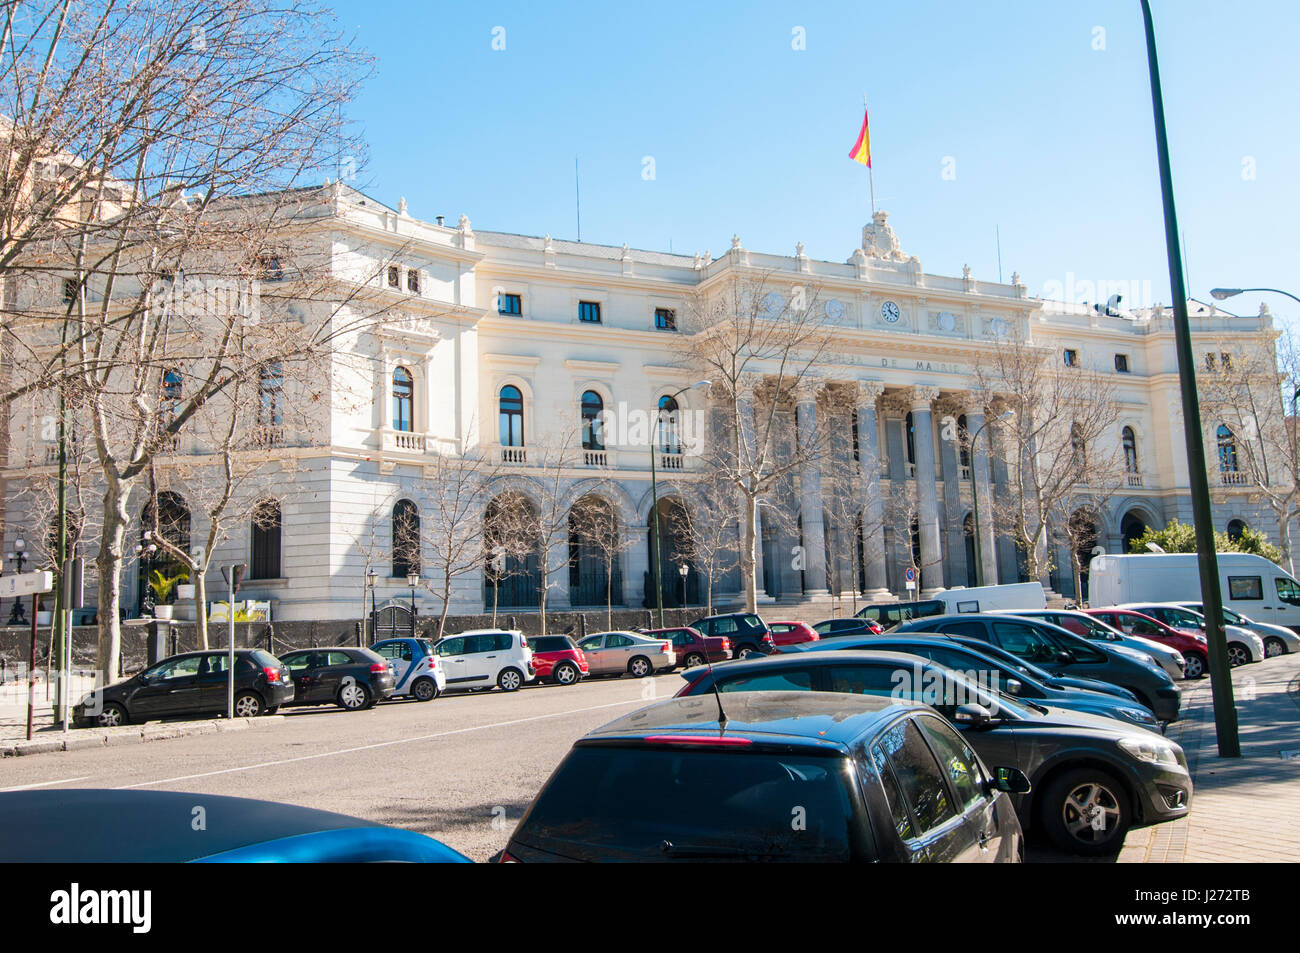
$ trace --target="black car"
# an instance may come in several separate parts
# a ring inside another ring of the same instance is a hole
[[[327,647],[292,651],[281,656],[282,663],[288,668],[296,690],[291,705],[335,704],[349,711],[366,709],[389,697],[394,692],[395,676],[388,661],[370,649],[358,647]]]
[[[172,716],[223,713],[227,710],[229,675],[227,650],[184,653],[164,660],[125,681],[89,693],[73,709],[74,723],[80,727],[105,727]],[[238,718],[272,713],[294,698],[295,690],[288,668],[276,657],[260,649],[235,649],[234,712]]]
[[[1193,787],[1182,748],[1157,733],[1106,717],[1044,706],[996,692],[955,671],[915,655],[893,652],[819,651],[740,661],[683,673],[689,684],[678,694],[717,704],[718,697],[730,715],[733,693],[781,690],[869,695],[929,704],[956,726],[985,763],[1016,767],[1030,779],[1035,793],[1018,798],[1017,808],[1023,828],[1043,830],[1062,850],[1097,856],[1117,852],[1128,829],[1172,820],[1187,815]]]
[[[1024,616],[981,614],[948,615],[914,620],[897,627],[896,634],[931,632],[959,635],[982,640],[1039,666],[1054,674],[1099,679],[1127,689],[1162,722],[1177,721],[1182,693],[1167,673],[1153,661],[1123,654],[1103,644],[1092,642],[1045,621]]]
[[[942,614],[946,609],[945,603],[938,600],[919,600],[915,601],[870,604],[855,612],[855,618],[870,620],[879,624],[882,628],[887,630],[909,620]]]
[[[728,696],[724,723],[714,697],[671,699],[634,712],[587,734],[577,742],[527,810],[499,859],[503,862],[606,861],[941,861],[1017,861],[1023,857],[1022,833],[1006,792],[1029,790],[1028,781],[1015,768],[988,769],[954,728],[925,706],[894,699],[777,691]]]
[[[871,626],[879,624],[864,618],[847,618],[831,619],[816,623],[812,627],[822,639],[850,636],[874,635],[877,630]],[[807,645],[817,643],[801,643]]]
[[[690,623],[690,627],[709,637],[725,637],[731,640],[733,657],[738,658],[748,654],[767,654],[774,651],[775,645],[770,628],[756,613],[730,613],[702,618]]]

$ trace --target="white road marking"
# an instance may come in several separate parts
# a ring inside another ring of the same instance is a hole
[[[21,791],[31,789],[48,786],[71,783],[77,781],[87,780],[90,776],[83,776],[81,777],[50,781],[0,788],[0,793]]]
[[[252,770],[376,749],[396,745],[420,742],[475,731],[516,725],[545,719],[634,704],[644,704],[646,700],[640,697],[630,700],[516,719],[488,724],[449,730],[411,738],[400,739],[279,760],[271,761],[195,774],[168,778],[120,786],[114,789],[123,790],[172,783]]]

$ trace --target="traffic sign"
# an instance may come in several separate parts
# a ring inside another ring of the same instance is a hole
[[[53,572],[45,570],[31,572],[0,576],[0,597],[6,598],[22,596],[37,593],[47,593],[53,590]]]
[[[916,569],[909,566],[905,571],[905,581],[909,583],[914,583],[916,580]]]

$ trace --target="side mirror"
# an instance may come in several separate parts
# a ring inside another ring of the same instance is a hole
[[[998,767],[993,770],[995,775],[994,786],[996,790],[1010,794],[1024,794],[1030,792],[1032,785],[1028,778],[1020,769],[1013,767]]]
[[[984,727],[992,720],[992,716],[988,709],[978,704],[970,703],[958,706],[954,714],[953,720],[955,724],[973,727]]]
[[[1024,685],[1018,679],[1008,679],[1005,684],[1005,689],[1008,694],[1013,695],[1019,695]]]
[[[1072,664],[1075,660],[1074,656],[1069,650],[1062,649],[1057,652],[1057,662],[1061,664]]]

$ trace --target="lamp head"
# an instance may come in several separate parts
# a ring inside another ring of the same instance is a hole
[[[21,537],[17,537],[14,542],[14,547],[16,552],[20,553],[25,550],[25,540]]]
[[[416,587],[420,581],[420,576],[416,573],[408,573],[406,579],[408,586],[412,588]]]
[[[1211,290],[1211,296],[1217,300],[1224,300],[1228,298],[1233,297],[1242,293],[1244,289],[1232,288],[1215,288]]]

